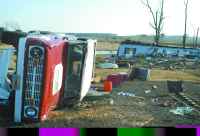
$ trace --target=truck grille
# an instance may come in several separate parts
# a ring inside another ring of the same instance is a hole
[[[38,113],[39,108],[40,104],[40,99],[42,88],[43,78],[44,60],[44,48],[43,48],[39,46],[30,46],[28,50],[28,54],[27,57],[28,59],[25,67],[26,71],[25,75],[24,98],[24,116],[27,117],[31,117],[29,116],[31,115],[27,115],[27,109],[33,108],[37,112],[34,116],[30,116],[33,118],[37,118],[38,117]]]

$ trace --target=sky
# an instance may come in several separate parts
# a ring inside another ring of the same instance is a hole
[[[149,23],[152,19],[150,14],[147,8],[142,4],[141,0],[0,0],[0,26],[4,26],[6,22],[18,23],[23,31],[38,30],[45,30],[57,32],[70,32],[93,33],[112,33],[120,35],[124,35],[153,34],[154,32]],[[165,0],[164,13],[165,18],[164,23],[163,33],[167,35],[182,35],[184,31],[184,0]],[[189,0],[188,15],[188,33],[192,36],[197,28],[200,24],[200,15],[199,17],[200,9],[200,0]],[[158,5],[159,0],[149,0],[155,10]]]

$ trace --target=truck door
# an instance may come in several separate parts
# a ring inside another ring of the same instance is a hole
[[[93,40],[88,40],[87,49],[85,56],[84,64],[83,69],[82,75],[81,88],[81,95],[80,100],[82,100],[86,95],[90,88],[93,74],[94,68],[95,52],[95,48],[96,42]]]
[[[84,64],[85,52],[86,46],[79,44],[69,44],[68,48],[67,57],[66,77],[65,79],[64,96],[62,97],[64,97],[62,105],[70,105],[76,102],[80,99],[80,91],[81,87],[82,73]]]

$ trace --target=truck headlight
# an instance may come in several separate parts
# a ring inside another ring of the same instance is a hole
[[[25,110],[25,114],[29,117],[35,117],[37,114],[37,109],[33,107],[27,107]]]
[[[41,55],[42,57],[43,52],[42,48],[38,47],[32,47],[30,51],[31,56],[34,58],[41,58]]]

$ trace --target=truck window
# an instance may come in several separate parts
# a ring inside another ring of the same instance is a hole
[[[136,48],[125,48],[124,53],[125,56],[127,57],[131,57],[135,56],[136,52]]]
[[[67,69],[65,85],[65,92],[69,92],[64,94],[68,96],[64,96],[66,97],[70,97],[77,96],[80,91],[82,75],[82,72],[84,64],[84,59],[85,55],[84,50],[84,46],[78,45],[71,45],[68,50],[67,65]]]

